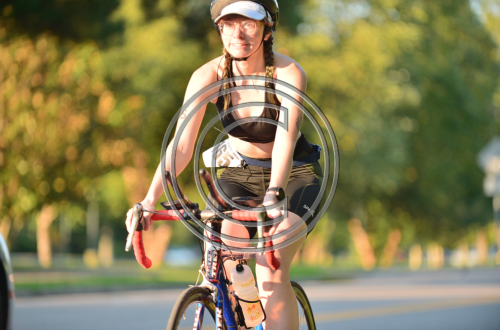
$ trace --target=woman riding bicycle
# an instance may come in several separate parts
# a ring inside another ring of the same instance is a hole
[[[256,257],[256,271],[259,294],[267,315],[264,328],[273,330],[286,329],[296,329],[298,325],[298,312],[296,299],[290,283],[289,272],[292,259],[304,241],[307,225],[303,219],[311,218],[314,213],[312,206],[319,193],[322,173],[317,160],[306,164],[294,162],[315,153],[315,149],[310,145],[300,131],[303,113],[290,99],[251,88],[219,96],[211,101],[216,105],[223,126],[227,127],[239,118],[256,117],[280,120],[288,119],[288,129],[279,128],[275,125],[261,121],[246,122],[229,130],[229,139],[234,149],[248,161],[241,166],[218,168],[218,183],[227,197],[264,196],[263,205],[270,206],[278,202],[278,196],[285,194],[287,198],[287,217],[269,231],[275,234],[284,231],[299,222],[300,228],[272,242],[276,244],[301,233],[301,238],[274,252],[281,264],[279,270],[273,270],[263,255]],[[193,73],[187,88],[184,103],[205,87],[220,80],[240,76],[263,76],[283,81],[305,92],[306,86],[306,74],[297,62],[286,56],[273,51],[273,35],[278,23],[278,5],[276,0],[212,0],[211,15],[223,43],[223,55],[205,64]],[[176,172],[180,173],[191,160],[197,136],[206,109],[206,105],[193,114],[182,133],[176,150],[172,150],[172,144],[167,148],[166,170],[170,171],[170,154],[175,152]],[[146,210],[152,210],[158,199],[163,193],[161,169],[159,165],[146,197],[141,203]],[[221,230],[223,234],[243,238],[252,238],[256,231],[224,220]],[[230,113],[228,109],[239,104],[264,101],[287,108],[288,116],[273,108],[240,108]],[[198,97],[194,103],[185,110],[178,120],[178,127],[191,113],[196,103],[215,91],[211,91]],[[263,85],[260,81],[248,80],[223,84],[222,90],[241,85]],[[272,209],[267,211],[270,218],[282,215],[278,209]],[[228,260],[225,265],[228,275],[236,264]],[[128,212],[126,224],[130,228],[131,212]],[[232,242],[225,242],[230,246],[242,246]],[[292,95],[296,100],[303,103],[298,95]],[[145,220],[144,229],[148,230],[149,222]],[[270,164],[267,168],[254,164]],[[280,88],[268,83],[269,88]],[[152,215],[146,213],[146,220]],[[260,160],[253,164],[251,160]]]

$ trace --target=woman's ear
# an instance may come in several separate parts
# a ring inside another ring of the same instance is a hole
[[[267,41],[270,37],[272,33],[272,31],[269,31],[264,37],[264,41]]]

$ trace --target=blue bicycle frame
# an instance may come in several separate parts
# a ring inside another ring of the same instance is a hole
[[[223,261],[219,259],[221,254],[211,245],[207,251],[206,278],[204,273],[204,280],[201,286],[209,286],[214,290],[215,294],[216,317],[215,320],[216,330],[223,330],[223,324],[224,320],[228,330],[238,330],[238,324],[235,318],[235,312],[232,307],[227,285],[227,280],[225,275],[224,268],[220,266]],[[202,303],[198,303],[196,313],[195,322],[193,329],[199,330],[200,328],[199,320],[203,318],[205,308]],[[239,254],[231,256],[235,259],[251,258],[256,256],[254,254],[247,254],[245,255]],[[261,324],[254,328],[257,330],[263,330],[262,324]]]

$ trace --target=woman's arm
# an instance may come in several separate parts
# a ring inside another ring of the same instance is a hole
[[[283,98],[281,106],[288,109],[288,130],[277,128],[272,155],[272,162],[271,175],[269,187],[280,187],[285,189],[289,178],[292,167],[293,157],[295,146],[302,122],[303,114],[301,110],[290,100]],[[306,89],[307,79],[305,72],[298,64],[292,62],[285,67],[276,72],[278,79],[286,82],[296,87],[300,90],[305,93]],[[264,201],[264,205],[269,205],[274,204],[277,200],[275,194],[266,194]],[[299,96],[289,90],[285,91],[301,103],[304,101]],[[286,89],[281,86],[281,90]]]
[[[212,61],[206,64],[193,73],[186,90],[184,101],[183,111],[178,120],[175,134],[181,134],[174,156],[177,176],[184,170],[191,160],[196,140],[206,109],[206,105],[202,106],[186,125],[182,132],[179,131],[180,127],[198,104],[205,98],[217,90],[209,91],[200,96],[190,105],[186,105],[185,102],[202,89],[208,85],[216,81],[216,72]],[[163,193],[161,162],[157,169],[147,194],[141,203],[146,210],[153,209],[157,201]],[[172,141],[167,148],[165,166],[166,171],[171,171],[171,157],[173,150]],[[149,229],[149,221],[145,221],[145,230]],[[127,217],[127,229],[129,226],[128,215]],[[151,214],[145,214],[148,220]]]

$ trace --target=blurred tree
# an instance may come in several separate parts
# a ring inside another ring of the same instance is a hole
[[[65,53],[61,51],[55,37],[41,35],[34,40],[24,37],[14,38],[0,45],[0,147],[0,187],[2,223],[13,223],[14,232],[11,237],[15,237],[26,221],[32,219],[31,215],[47,204],[60,213],[70,212],[72,221],[83,221],[84,217],[77,216],[71,204],[84,209],[88,200],[93,200],[98,190],[100,177],[116,168],[133,165],[136,160],[128,157],[129,153],[144,154],[133,139],[118,125],[137,109],[126,101],[118,102],[113,92],[108,89],[103,74],[103,63],[98,49],[92,42],[73,46]]]
[[[490,138],[492,132],[486,129],[491,123],[490,110],[500,71],[498,59],[495,55],[497,47],[488,32],[472,12],[468,1],[446,1],[439,4],[429,2],[422,6],[409,5],[400,10],[404,19],[421,27],[422,41],[411,53],[406,52],[398,64],[408,69],[414,86],[418,89],[421,99],[420,104],[414,107],[403,105],[396,112],[411,119],[414,124],[409,147],[411,154],[411,164],[405,170],[406,181],[415,183],[402,190],[396,205],[403,205],[412,215],[419,234],[449,247],[458,242],[471,227],[479,226],[490,220],[490,207],[482,192],[483,175],[476,164],[476,155]]]
[[[338,193],[332,209],[342,222],[352,217],[360,219],[370,235],[376,254],[381,255],[390,232],[396,228],[403,228],[401,245],[408,246],[415,239],[439,242],[449,247],[455,244],[471,226],[480,225],[488,220],[490,211],[481,191],[482,175],[475,164],[475,155],[490,135],[483,129],[489,125],[490,107],[499,71],[498,58],[494,57],[496,46],[487,30],[478,21],[471,9],[468,1],[445,1],[438,4],[430,1],[326,1],[309,1],[305,7],[307,19],[297,27],[299,35],[281,41],[292,58],[298,60],[308,73],[308,93],[330,118],[341,148],[341,174]]]
[[[13,37],[21,34],[26,33],[33,38],[44,33],[50,33],[64,39],[69,39],[80,42],[90,39],[102,41],[114,34],[121,31],[122,25],[118,22],[113,22],[108,20],[108,16],[112,13],[119,4],[119,0],[80,0],[76,1],[70,0],[4,0],[0,5],[0,10],[3,14],[3,23],[10,30],[9,37]]]
[[[385,250],[390,232],[401,229],[401,246],[408,247],[417,241],[433,241],[447,247],[452,246],[470,228],[484,223],[490,217],[490,207],[481,192],[482,174],[475,164],[475,155],[492,133],[490,111],[500,108],[498,30],[497,2],[490,0],[460,1],[400,0],[346,1],[336,0],[291,0],[280,7],[282,28],[276,35],[276,50],[297,60],[308,73],[308,94],[326,113],[337,135],[342,157],[340,185],[332,208],[323,221],[339,222],[329,237],[340,237],[332,245],[322,232],[323,247],[346,248],[350,245],[347,219],[358,218],[377,257]],[[120,231],[114,238],[126,234],[121,219],[128,205],[142,198],[149,183],[149,176],[158,164],[161,144],[166,128],[181,105],[190,76],[200,65],[221,54],[221,42],[208,16],[209,1],[150,0],[60,1],[8,0],[1,4],[0,35],[0,199],[1,229],[14,239],[26,221],[34,222],[43,205],[52,205],[55,215],[65,213],[74,221],[73,230],[83,231],[87,200],[99,200],[102,221]],[[189,192],[197,193],[192,184],[192,171],[188,169],[181,180]],[[72,249],[81,251],[85,245],[83,236],[70,241]],[[171,241],[180,243],[192,234],[176,232]],[[309,139],[315,140],[313,132],[305,131]],[[18,246],[33,247],[31,243],[24,241]],[[27,232],[22,239],[35,239]],[[209,109],[207,120],[216,113]]]

